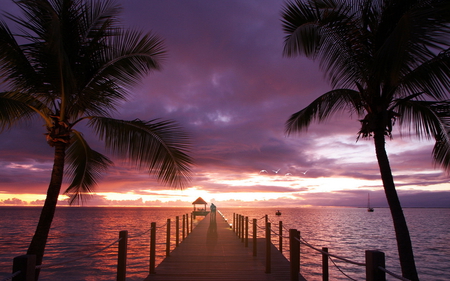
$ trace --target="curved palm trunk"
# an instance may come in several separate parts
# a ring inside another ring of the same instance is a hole
[[[393,221],[396,237],[399,256],[402,273],[402,276],[413,281],[419,281],[415,264],[411,241],[408,228],[398,196],[395,187],[391,169],[385,147],[385,138],[384,133],[374,134],[374,139],[377,158],[384,188]]]
[[[28,249],[27,254],[31,254],[36,255],[36,259],[37,265],[41,265],[48,236],[54,216],[58,198],[62,184],[64,167],[65,149],[67,145],[61,142],[57,142],[55,145],[54,161],[53,168],[45,202],[41,212],[40,218],[34,235]],[[36,281],[38,278],[40,270],[36,269]]]

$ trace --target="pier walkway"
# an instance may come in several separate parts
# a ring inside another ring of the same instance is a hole
[[[246,248],[224,219],[218,214],[216,219],[211,219],[211,213],[205,217],[181,243],[155,269],[156,274],[150,274],[144,281],[175,280],[282,280],[290,280],[290,269],[289,262],[272,244],[271,255],[271,273],[265,273],[265,247],[263,239],[258,239],[258,256],[254,257],[251,248]],[[299,275],[299,280],[305,280],[300,274]]]

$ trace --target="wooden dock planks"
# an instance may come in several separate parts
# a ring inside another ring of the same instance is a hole
[[[258,239],[258,256],[253,258],[250,239],[248,249],[244,245],[221,216],[217,214],[217,220],[211,220],[209,215],[202,220],[188,237],[175,249],[171,252],[170,256],[163,260],[156,269],[156,274],[151,274],[144,281],[173,280],[284,280],[282,281],[290,280],[289,263],[287,259],[272,245],[272,260],[271,273],[265,273],[265,268],[264,243],[263,239]],[[305,280],[300,274],[298,280]]]

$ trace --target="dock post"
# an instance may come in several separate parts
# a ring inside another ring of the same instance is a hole
[[[151,274],[155,274],[155,265],[156,247],[156,222],[152,222],[151,224],[150,245],[150,254],[149,269],[149,273]]]
[[[248,247],[248,233],[249,223],[249,219],[247,215],[245,218],[245,247]]]
[[[35,281],[36,263],[36,256],[34,255],[20,255],[22,256],[18,256],[13,259],[13,273],[20,271],[20,273],[16,276],[11,279],[14,281]]]
[[[257,219],[253,219],[253,256],[257,257]]]
[[[245,237],[245,218],[242,214],[241,219],[241,242],[244,243]]]
[[[185,235],[185,227],[186,219],[185,221],[185,216],[183,213],[182,231],[182,240],[184,240],[186,236]]]
[[[179,243],[179,216],[176,216],[176,247],[178,247]]]
[[[366,268],[366,281],[384,281],[386,280],[386,276],[385,272],[377,268],[381,267],[385,268],[385,256],[384,252],[382,252],[374,250],[366,250],[365,252]]]
[[[171,225],[171,221],[169,217],[167,220],[167,224],[166,241],[166,257],[169,257],[170,255],[170,239]]]
[[[283,242],[282,229],[283,231],[282,225],[282,221],[279,221],[279,250],[281,254],[283,250],[282,247],[283,249]]]
[[[329,279],[329,271],[328,258],[329,260],[328,254],[322,253],[322,276],[323,276],[322,280],[324,281],[328,281]],[[328,253],[328,248],[323,246],[322,251]]]
[[[190,232],[192,232],[193,228],[193,214],[191,213],[190,229]]]
[[[128,231],[120,231],[119,234],[120,241],[119,242],[118,249],[118,253],[117,274],[117,281],[125,281],[126,279],[126,269],[127,253],[127,249]]]
[[[186,214],[186,236],[188,236],[190,232],[189,231],[189,216],[190,215]]]
[[[233,223],[232,228],[235,233],[236,231],[236,218],[235,220],[236,215],[237,214],[233,213]]]
[[[239,214],[236,214],[235,230],[235,234],[238,236],[239,235],[238,231],[239,227]]]
[[[300,265],[300,232],[295,229],[289,229],[290,254],[290,273],[291,281],[298,281],[299,279]]]
[[[239,213],[237,216],[237,235],[240,239],[240,233],[241,233],[240,229],[241,225],[240,220],[241,222],[241,216]]]
[[[265,273],[271,273],[271,223],[267,222],[266,225],[265,233],[266,237],[266,268]]]

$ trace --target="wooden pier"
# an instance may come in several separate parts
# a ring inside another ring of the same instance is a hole
[[[177,247],[156,267],[155,274],[150,274],[144,281],[161,280],[284,280],[290,280],[290,267],[289,262],[271,243],[271,268],[270,273],[266,273],[265,243],[263,239],[258,239],[258,255],[255,257],[251,248],[245,247],[241,240],[230,227],[228,223],[218,214],[216,219],[209,214],[198,224],[185,240]],[[306,280],[299,274],[299,281]]]

